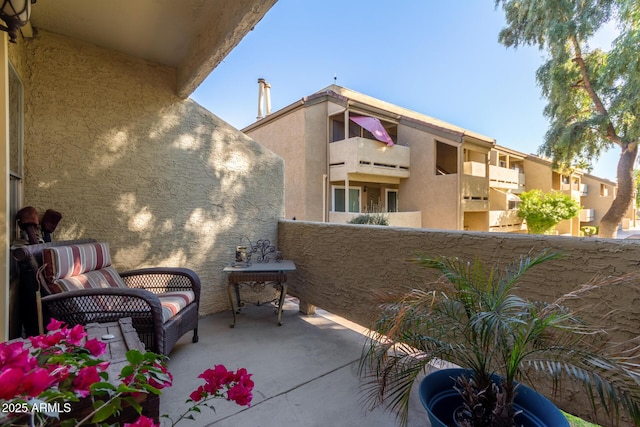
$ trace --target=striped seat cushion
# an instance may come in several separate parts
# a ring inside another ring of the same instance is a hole
[[[67,291],[96,288],[111,288],[109,287],[125,288],[126,286],[122,279],[115,269],[111,266],[97,270],[91,271],[81,274],[60,279],[55,280],[50,286],[52,292],[57,293]]]
[[[114,287],[127,287],[115,269],[111,266],[112,262],[108,242],[91,243],[47,248],[43,250],[43,261],[45,265],[45,276],[50,287],[53,293],[82,289]]]
[[[173,292],[168,292],[157,295],[161,303],[162,307],[163,323],[165,322],[175,315],[181,310],[195,300],[195,295],[193,291],[177,291]]]

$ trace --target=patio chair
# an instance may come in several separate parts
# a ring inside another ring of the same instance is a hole
[[[146,268],[119,273],[112,267],[108,243],[82,242],[59,242],[25,246],[14,249],[14,257],[20,265],[21,285],[33,287],[35,282],[43,294],[42,305],[45,319],[54,318],[69,325],[111,322],[128,317],[132,319],[133,325],[146,348],[157,353],[168,355],[175,344],[188,331],[193,330],[192,342],[198,342],[198,312],[200,297],[200,279],[193,271],[185,268]]]

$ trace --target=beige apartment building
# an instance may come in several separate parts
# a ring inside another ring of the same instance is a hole
[[[495,139],[336,85],[331,85],[280,110],[263,116],[260,105],[258,121],[242,130],[249,136],[285,159],[285,217],[303,220],[344,223],[363,212],[385,212],[392,226],[504,232],[526,232],[526,225],[516,214],[521,192],[533,189],[564,191],[582,203],[588,203],[590,216],[584,216],[589,225],[606,212],[609,196],[595,200],[581,196],[583,174],[579,171],[564,175],[553,170],[550,161],[496,145]],[[558,225],[558,234],[579,235],[581,217]],[[616,184],[604,180],[613,195]]]

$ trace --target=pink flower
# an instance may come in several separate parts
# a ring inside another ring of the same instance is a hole
[[[24,344],[21,342],[7,343],[5,342],[0,344],[0,368],[4,369],[11,367],[20,369],[26,372],[36,366],[37,362],[36,359],[30,356],[29,350],[24,348]]]
[[[153,419],[150,418],[145,416],[141,416],[133,423],[124,423],[124,427],[157,427],[160,425],[154,423]]]
[[[208,393],[205,391],[203,386],[201,385],[194,391],[189,396],[192,401],[197,402],[208,396]]]
[[[76,377],[73,382],[74,387],[77,395],[81,397],[85,397],[90,394],[89,387],[93,384],[101,381],[98,370],[96,366],[89,366],[87,367],[83,367],[78,373]]]
[[[251,388],[245,387],[241,384],[237,384],[230,388],[227,394],[227,399],[234,401],[239,405],[244,406],[250,406],[252,398]]]
[[[22,382],[24,376],[24,372],[20,369],[16,368],[3,368],[0,374],[0,384],[4,385],[0,389],[0,399],[4,400],[8,400],[16,397],[19,388]]]
[[[85,348],[89,350],[92,355],[96,357],[101,355],[105,352],[106,348],[106,343],[102,342],[95,338],[90,339],[85,342],[84,346]]]
[[[23,395],[33,397],[37,396],[51,386],[51,385],[55,380],[55,378],[50,376],[48,370],[43,368],[36,368],[23,378],[20,389]]]
[[[53,331],[61,329],[65,324],[62,322],[52,318],[46,328],[49,331]]]
[[[67,342],[73,345],[81,345],[82,341],[87,335],[86,331],[82,325],[76,325],[66,332],[66,336]]]

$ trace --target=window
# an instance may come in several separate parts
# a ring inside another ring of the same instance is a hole
[[[337,187],[333,187],[333,212],[346,212],[345,207],[345,187],[339,187],[335,186]],[[360,212],[360,188],[356,187],[349,187],[349,208],[348,212],[356,213]]]
[[[398,212],[398,190],[388,189],[386,191],[386,200],[387,212]]]
[[[15,218],[18,210],[22,207],[23,193],[23,121],[24,117],[23,102],[23,86],[12,64],[9,61],[9,157],[10,176],[9,193],[9,212],[11,220],[10,235],[11,240],[19,237],[19,232]]]
[[[333,119],[331,120],[332,136],[331,142],[333,142],[340,141],[345,139],[345,128],[344,121],[341,121]]]
[[[457,169],[458,165],[457,147],[452,146],[448,144],[437,141],[436,144],[436,175],[441,175],[454,174],[459,173]]]

